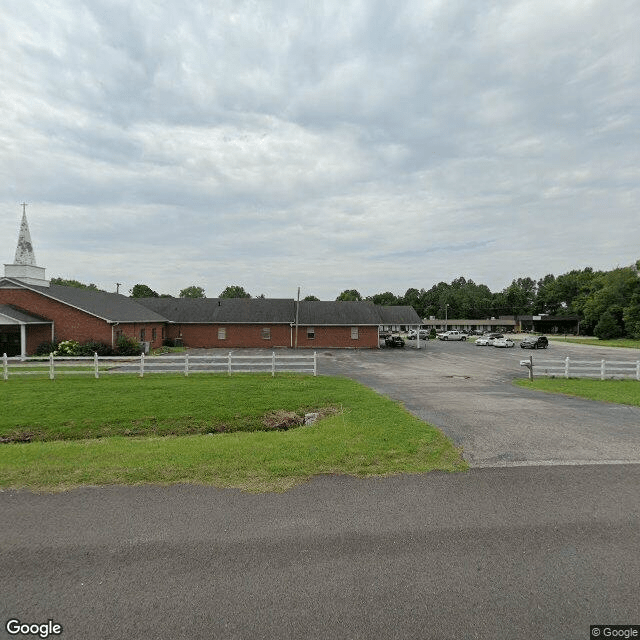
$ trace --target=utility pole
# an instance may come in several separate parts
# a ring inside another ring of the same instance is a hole
[[[116,292],[118,295],[119,291],[119,287],[123,284],[118,282],[116,284],[117,289]]]
[[[300,287],[298,287],[297,297],[296,310],[295,334],[295,349],[297,349],[298,345],[298,333],[299,313],[300,291]]]
[[[449,330],[448,329],[448,308],[449,304],[447,302],[445,305],[445,331]]]

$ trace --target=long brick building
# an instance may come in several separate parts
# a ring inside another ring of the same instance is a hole
[[[414,327],[420,326],[420,318],[412,307],[384,307],[365,302],[315,301],[298,302],[293,299],[146,298],[134,299],[115,293],[51,284],[45,277],[45,269],[37,266],[24,210],[14,262],[5,266],[5,275],[0,280],[0,355],[31,355],[41,343],[72,339],[81,342],[93,340],[114,346],[120,335],[130,336],[155,348],[170,340],[188,347],[214,347],[231,348],[254,347],[349,348],[378,348],[381,326]]]

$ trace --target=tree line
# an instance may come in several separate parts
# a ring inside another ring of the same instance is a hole
[[[429,289],[408,288],[402,296],[388,291],[364,297],[355,289],[344,290],[335,299],[345,301],[368,301],[375,304],[389,306],[401,305],[412,306],[422,318],[480,319],[510,315],[526,315],[577,316],[580,320],[581,332],[592,334],[604,339],[622,337],[640,339],[640,259],[633,265],[606,271],[595,271],[589,267],[559,275],[548,274],[537,281],[529,277],[515,279],[500,292],[493,292],[485,285],[460,276],[450,283],[440,282]],[[240,285],[229,285],[219,294],[218,298],[249,298],[253,297]],[[160,294],[144,284],[136,284],[130,291],[131,297],[173,297],[165,294]],[[179,296],[183,298],[205,298],[203,287],[192,285],[181,290]],[[85,285],[77,281],[54,278],[50,282],[67,286],[76,286],[98,290],[94,284]],[[315,295],[307,295],[304,300],[319,300]],[[264,298],[263,294],[256,297]]]
[[[534,315],[545,314],[562,317],[577,316],[580,320],[581,331],[605,339],[623,337],[640,339],[640,259],[634,265],[606,271],[595,271],[591,268],[576,270],[557,276],[550,273],[537,281],[529,277],[514,279],[509,286],[499,292],[494,293],[486,286],[461,277],[455,279],[450,283],[440,282],[428,290],[412,288],[406,290],[405,294],[398,296],[388,291],[363,298],[356,289],[345,290],[338,296],[337,300],[367,300],[375,304],[412,306],[422,318],[428,317],[464,319],[482,319],[510,315]]]

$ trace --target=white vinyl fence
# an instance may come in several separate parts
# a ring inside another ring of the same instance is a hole
[[[55,379],[57,375],[93,375],[96,379],[102,375],[124,373],[135,373],[141,377],[147,374],[158,373],[176,373],[187,376],[193,373],[223,373],[228,375],[241,372],[257,372],[270,373],[274,377],[276,373],[293,372],[317,375],[317,354],[292,355],[288,354],[254,355],[240,355],[230,352],[226,354],[202,355],[197,356],[186,354],[167,356],[109,356],[77,357],[60,357],[51,355],[47,358],[9,358],[4,354],[2,360],[3,379],[8,380],[9,376],[46,375],[51,379]]]
[[[630,378],[640,380],[640,361],[618,361],[604,360],[590,361],[566,358],[562,360],[535,360],[531,357],[526,361],[521,361],[521,365],[529,367],[531,362],[531,370],[532,375],[551,377],[577,378],[618,379]]]

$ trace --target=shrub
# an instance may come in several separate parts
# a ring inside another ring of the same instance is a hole
[[[128,355],[140,355],[142,352],[142,347],[140,343],[135,339],[125,335],[121,335],[117,340],[116,347],[116,353],[123,356]]]
[[[87,356],[93,356],[95,352],[100,356],[109,356],[113,355],[113,350],[110,345],[94,340],[90,340],[80,345],[80,355]]]
[[[72,340],[67,340],[59,343],[56,349],[53,353],[58,356],[68,357],[77,356],[81,355],[81,348],[80,344],[76,341]]]
[[[56,351],[58,344],[56,340],[52,342],[44,342],[39,345],[38,346],[35,351],[35,356],[47,356]]]
[[[168,347],[175,347],[174,340],[170,338],[166,338],[162,340],[162,345]]]
[[[437,336],[436,329],[432,327],[429,332],[429,339],[434,340],[432,339],[436,339]]]

